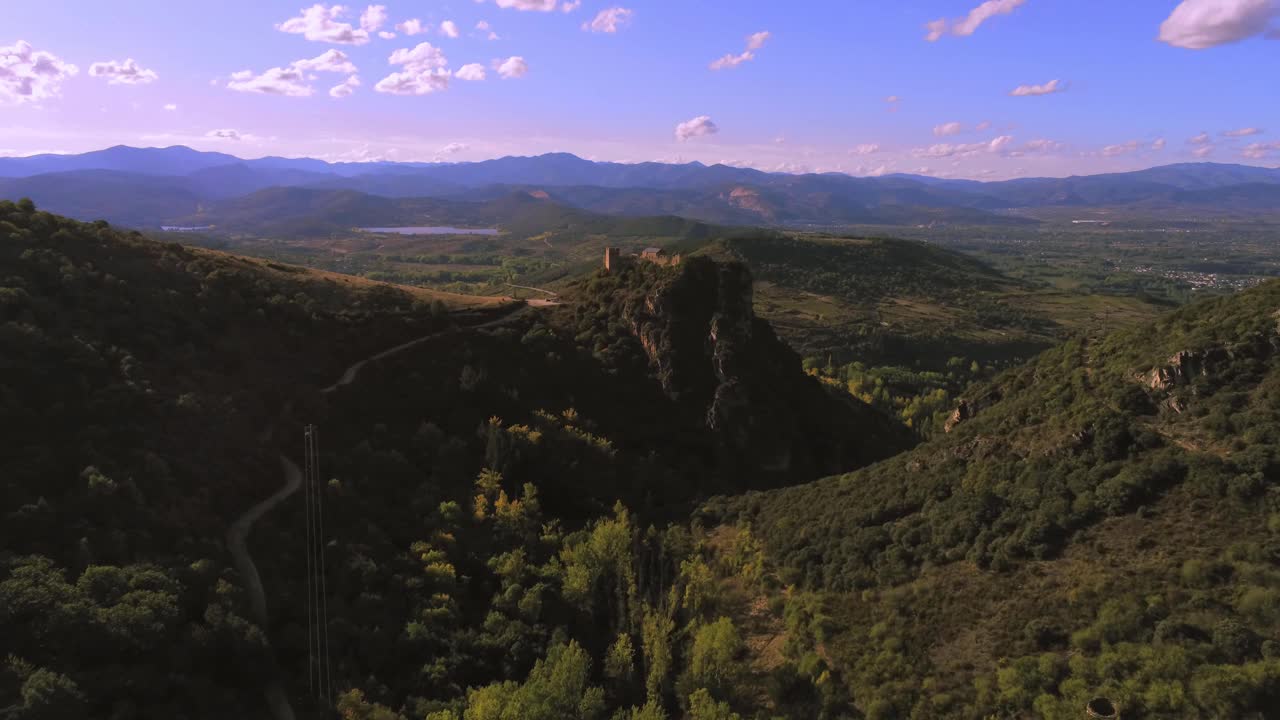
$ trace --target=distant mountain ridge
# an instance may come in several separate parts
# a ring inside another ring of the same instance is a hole
[[[856,177],[839,173],[785,174],[724,165],[593,162],[565,152],[460,163],[331,163],[316,159],[269,157],[247,160],[223,153],[197,151],[187,147],[139,148],[120,146],[78,155],[46,155],[0,159],[0,198],[29,197],[56,211],[82,219],[106,218],[129,225],[189,215],[194,205],[242,196],[275,186],[354,191],[389,198],[435,198],[479,201],[521,191],[541,190],[557,202],[596,212],[626,215],[674,214],[708,222],[784,226],[827,226],[935,222],[998,224],[1033,222],[1008,211],[1049,207],[1217,208],[1247,213],[1280,211],[1280,168],[1210,163],[1182,163],[1123,173],[983,182],[899,174],[876,177]],[[129,185],[146,197],[144,211],[130,207]],[[166,198],[174,205],[170,211],[157,213]],[[112,214],[95,215],[103,206],[114,208]]]

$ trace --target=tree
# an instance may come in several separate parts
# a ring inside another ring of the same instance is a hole
[[[568,645],[556,645],[549,650],[545,659],[537,661],[523,685],[509,681],[470,691],[463,720],[558,720],[562,718],[581,718],[587,720],[602,717],[605,707],[604,693],[601,688],[589,685],[591,660],[587,653],[575,642],[571,641]]]
[[[661,703],[667,688],[668,677],[671,671],[672,657],[670,635],[674,628],[674,623],[666,613],[656,609],[646,608],[642,624],[642,643],[646,672],[646,691],[649,702]]]
[[[689,720],[741,720],[741,716],[733,712],[728,703],[716,701],[706,689],[698,689],[689,696]]]
[[[738,658],[743,650],[742,640],[732,621],[726,617],[720,617],[716,621],[698,627],[695,633],[687,672],[681,683],[683,689],[690,693],[697,689],[707,689],[722,697],[732,692],[742,671],[741,663]]]

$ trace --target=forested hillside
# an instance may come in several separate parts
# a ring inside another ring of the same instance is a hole
[[[1196,303],[1141,329],[1073,340],[971,392],[954,415],[951,432],[876,466],[808,485],[712,502],[703,517],[745,527],[762,542],[777,583],[810,591],[825,616],[822,655],[841,671],[859,707],[870,717],[989,716],[1079,717],[1088,698],[1101,694],[1120,704],[1124,717],[1269,717],[1280,702],[1280,511],[1280,282],[1237,295]]]
[[[83,224],[37,211],[29,202],[0,202],[0,422],[7,436],[0,450],[0,634],[8,660],[0,675],[0,704],[20,717],[106,717],[145,708],[148,715],[182,716],[205,704],[212,716],[252,715],[260,704],[255,674],[264,672],[266,637],[246,620],[245,598],[229,565],[221,539],[232,519],[279,485],[279,466],[263,435],[298,388],[329,381],[347,364],[366,354],[444,326],[451,309],[481,308],[487,301],[382,285],[152,241],[99,224]]]
[[[5,376],[0,381],[0,421],[12,430],[1,454],[0,617],[7,657],[0,669],[0,708],[14,717],[264,717],[263,691],[280,687],[298,715],[323,712],[308,691],[301,497],[295,495],[258,521],[249,543],[266,591],[267,617],[257,620],[253,595],[223,542],[234,519],[286,483],[278,456],[295,457],[303,422],[320,426],[334,702],[348,717],[485,718],[727,717],[749,711],[758,698],[747,678],[764,679],[746,660],[750,629],[736,621],[740,594],[721,592],[718,578],[759,567],[751,538],[713,538],[687,524],[688,511],[710,494],[791,484],[882,459],[912,443],[901,424],[803,374],[799,359],[751,312],[751,279],[744,267],[699,260],[677,268],[642,265],[582,282],[564,307],[516,312],[485,300],[426,293],[168,244],[39,212],[27,202],[0,204]],[[778,708],[851,707],[802,672]],[[326,393],[349,364],[416,337],[425,342],[366,366]],[[721,565],[714,548],[741,547],[731,565]]]

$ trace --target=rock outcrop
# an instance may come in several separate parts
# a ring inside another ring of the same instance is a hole
[[[1002,396],[998,389],[992,388],[973,399],[963,398],[959,400],[956,408],[944,424],[944,432],[950,433],[957,425],[973,418],[980,412],[1001,400]]]
[[[723,466],[737,467],[746,473],[761,471],[815,476],[844,471],[897,452],[910,444],[910,434],[885,415],[855,400],[831,394],[802,371],[800,357],[776,336],[771,326],[754,315],[752,277],[745,265],[692,257],[680,267],[662,271],[662,276],[623,308],[624,319],[645,352],[653,372],[668,397],[704,417],[705,426],[715,432]]]

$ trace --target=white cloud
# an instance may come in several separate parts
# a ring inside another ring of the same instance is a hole
[[[1192,145],[1205,145],[1211,142],[1211,136],[1206,132],[1201,132],[1201,133],[1188,139],[1187,142]]]
[[[141,68],[132,58],[128,58],[121,62],[116,60],[91,63],[88,74],[93,77],[103,77],[107,79],[109,84],[148,84],[156,80],[159,76],[153,70]]]
[[[347,7],[340,5],[327,6],[316,4],[309,8],[303,9],[300,16],[285,21],[275,26],[279,31],[303,35],[307,40],[340,44],[362,45],[369,42],[369,34],[367,30],[354,28],[350,23],[337,21],[347,14]]]
[[[1057,78],[1046,83],[1039,85],[1022,85],[1018,86],[1008,93],[1009,95],[1017,97],[1024,96],[1038,96],[1062,92],[1066,91],[1066,85],[1062,83]]]
[[[407,36],[411,36],[428,33],[431,27],[423,23],[418,18],[413,18],[395,25],[395,29]]]
[[[980,132],[984,131],[988,129],[992,126],[992,122],[989,120],[985,120],[978,123],[975,127],[975,131]]]
[[[166,111],[175,111],[179,108],[176,104],[171,103],[163,105],[163,109]]]
[[[404,66],[402,70],[391,74],[379,81],[374,87],[377,92],[401,95],[423,95],[448,89],[451,74],[446,68],[447,60],[442,51],[426,41],[411,49],[399,49],[393,52],[389,58],[389,64]]]
[[[881,147],[879,144],[859,144],[849,151],[851,155],[867,155],[876,153],[880,151]]]
[[[1183,0],[1160,25],[1158,39],[1172,46],[1190,49],[1204,49],[1235,42],[1266,33],[1272,20],[1280,15],[1280,4],[1272,0]],[[1274,28],[1270,33],[1278,32]]]
[[[233,73],[227,83],[227,88],[239,92],[279,95],[293,97],[309,97],[313,92],[310,82],[315,76],[308,77],[308,73],[321,72],[346,73],[355,73],[357,69],[344,52],[331,48],[315,58],[298,60],[286,67],[271,68],[259,75],[247,70]]]
[[[470,146],[464,143],[452,142],[443,147],[439,151],[440,153],[446,155],[452,155],[467,150]]]
[[[475,29],[483,33],[487,33],[488,40],[499,40],[500,36],[494,31],[493,31],[491,26],[487,21],[481,20],[476,23]]]
[[[1009,14],[1024,4],[1025,0],[987,0],[970,11],[966,17],[950,21],[943,19],[933,20],[926,24],[927,33],[926,40],[930,42],[936,41],[947,34],[955,36],[968,36],[973,34],[982,23],[991,18],[1000,15]]]
[[[205,135],[206,138],[239,141],[244,137],[236,129],[217,129],[208,131]]]
[[[557,4],[557,0],[496,0],[497,6],[501,8],[511,8],[522,11],[537,11],[546,12],[555,11]]]
[[[344,98],[349,96],[354,93],[355,89],[361,85],[361,81],[357,75],[351,75],[341,83],[333,87],[329,91],[329,96],[336,98]]]
[[[451,20],[445,20],[440,24],[439,29],[440,34],[452,38],[459,38],[460,32],[456,24]]]
[[[1246,127],[1222,132],[1222,135],[1228,137],[1243,137],[1261,134],[1264,130],[1254,127]]]
[[[1162,137],[1155,139],[1151,144],[1151,149],[1154,151],[1162,151],[1166,146],[1166,139]]]
[[[12,47],[0,47],[0,103],[12,103],[37,102],[59,96],[62,82],[78,73],[77,67],[46,51],[37,51],[27,42],[19,40]]]
[[[1055,140],[1045,139],[1034,139],[1025,143],[1020,150],[1024,153],[1045,153],[1058,151],[1066,147],[1064,144]]]
[[[358,70],[346,54],[336,49],[331,49],[314,58],[296,61],[293,66],[303,70],[342,73],[354,73]]]
[[[959,134],[963,131],[963,125],[959,122],[949,122],[938,125],[933,128],[933,135],[940,137],[949,136]]]
[[[1266,143],[1258,142],[1252,143],[1243,148],[1241,153],[1244,157],[1254,159],[1261,159],[1266,157],[1273,153],[1280,154],[1280,141]]]
[[[946,143],[935,144],[926,148],[917,148],[912,150],[912,155],[916,157],[935,158],[967,157],[983,153],[996,153],[1005,149],[1012,142],[1013,136],[1003,135],[989,141],[983,142],[954,144]]]
[[[381,31],[377,33],[380,38],[389,40],[393,39],[397,36],[395,32],[387,31]]]
[[[385,5],[369,5],[360,17],[360,25],[363,30],[369,32],[379,30],[388,19],[387,9]]]
[[[1136,140],[1132,140],[1127,142],[1105,146],[1102,150],[1102,155],[1106,157],[1115,157],[1123,155],[1130,154],[1139,150],[1143,147],[1143,142]]]
[[[582,0],[567,0],[561,4],[561,9],[564,13],[568,13],[572,12],[582,5]]]
[[[253,71],[247,70],[232,73],[226,87],[232,91],[295,97],[304,97],[312,95],[312,89],[307,80],[305,71],[295,66],[271,68],[259,75],[255,75]]]
[[[746,37],[746,50],[738,54],[726,54],[710,63],[709,68],[716,71],[724,69],[734,68],[755,58],[755,51],[760,50],[771,36],[769,31],[760,31]]]
[[[770,31],[761,31],[748,36],[747,41],[746,50],[751,51],[761,49],[771,36]]]
[[[1203,145],[1205,146],[1198,147],[1192,151],[1192,155],[1198,158],[1204,158],[1211,154],[1216,149],[1211,145]]]
[[[679,142],[683,142],[695,137],[716,134],[719,130],[718,126],[713,122],[709,116],[704,115],[696,117],[692,119],[678,124],[675,129],[675,136]]]
[[[453,75],[459,79],[466,81],[481,81],[485,80],[487,75],[484,66],[478,63],[471,63],[462,66]]]
[[[600,11],[591,22],[583,22],[582,30],[599,33],[615,33],[622,27],[626,26],[630,21],[634,13],[631,9],[620,7],[613,7]]]
[[[738,54],[727,54],[713,61],[708,67],[712,70],[719,70],[736,67],[754,58],[754,54],[748,51]]]
[[[513,79],[520,78],[526,75],[528,71],[528,65],[522,56],[512,56],[502,61],[494,61],[494,67],[503,79]]]

